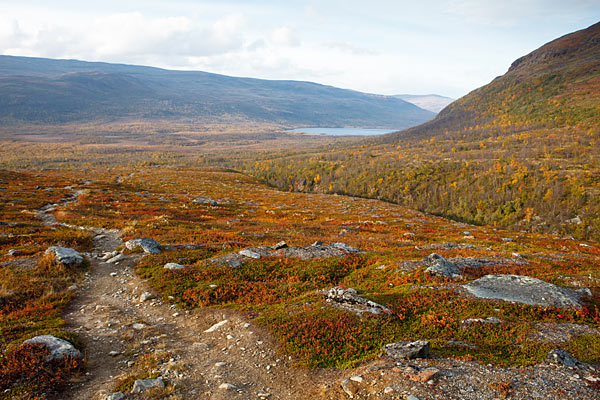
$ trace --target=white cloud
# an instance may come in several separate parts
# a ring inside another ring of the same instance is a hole
[[[300,41],[296,35],[293,29],[289,26],[281,26],[274,30],[271,35],[271,39],[273,43],[277,45],[284,46],[296,47],[300,46]]]

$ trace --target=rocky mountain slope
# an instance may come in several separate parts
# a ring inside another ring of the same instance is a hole
[[[432,118],[433,113],[394,97],[369,94],[308,82],[292,81],[274,81],[226,76],[197,71],[172,71],[149,67],[52,59],[0,56],[0,120],[4,123],[28,123],[51,124],[78,121],[89,123],[125,120],[130,121],[164,120],[203,123],[236,122],[262,122],[288,125],[379,127],[401,129],[420,124]]]

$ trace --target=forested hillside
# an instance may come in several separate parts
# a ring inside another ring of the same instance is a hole
[[[562,37],[515,61],[506,74],[449,105],[432,121],[405,131],[367,140],[350,148],[335,147],[302,156],[265,155],[244,167],[266,181],[281,188],[293,190],[345,193],[388,200],[429,212],[477,224],[495,224],[521,230],[553,232],[585,238],[600,239],[600,23],[588,28]]]

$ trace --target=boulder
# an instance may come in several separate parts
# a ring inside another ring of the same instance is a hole
[[[435,253],[433,253],[426,257],[424,261],[427,267],[425,271],[431,275],[439,276],[452,279],[461,277],[460,271],[456,265],[450,262],[443,257]]]
[[[382,350],[390,357],[397,360],[402,360],[420,358],[425,358],[429,357],[430,341],[402,341],[399,342],[387,344],[383,346]]]
[[[130,240],[125,243],[126,248],[130,250],[134,250],[140,247],[145,253],[156,254],[161,253],[161,246],[158,242],[153,239],[149,238],[139,238]]]
[[[154,379],[140,379],[135,381],[131,393],[134,394],[141,393],[154,388],[164,388],[164,382],[162,378],[163,377],[159,377]]]
[[[53,254],[57,262],[69,266],[74,265],[78,265],[82,264],[84,260],[80,253],[75,250],[71,248],[65,248],[56,246],[52,246],[45,251],[45,255],[49,254]]]
[[[382,312],[389,312],[389,309],[375,302],[362,298],[358,296],[356,290],[352,289],[353,288],[346,289],[339,287],[332,287],[326,294],[326,301],[337,307],[356,313],[360,314],[364,312],[368,312],[374,314],[378,314]]]
[[[82,358],[82,354],[70,342],[52,335],[42,335],[24,341],[24,343],[31,344],[40,344],[45,345],[48,349],[49,353],[46,360],[61,360],[68,357],[74,359]]]
[[[564,308],[569,307],[582,307],[580,299],[582,294],[572,290],[554,285],[532,277],[516,275],[487,275],[468,284],[461,286],[475,297],[489,299],[497,299],[505,301],[522,303],[532,305],[548,306]]]
[[[171,263],[173,262],[165,264],[163,268],[165,269],[174,270],[184,269],[186,267],[182,265],[177,263]]]

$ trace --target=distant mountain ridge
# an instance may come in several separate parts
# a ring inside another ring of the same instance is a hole
[[[215,122],[248,121],[277,123],[287,125],[378,127],[401,129],[414,126],[433,118],[434,114],[398,98],[364,93],[309,82],[293,81],[280,81],[233,77],[198,71],[173,71],[150,67],[78,61],[8,56],[0,56],[0,121],[7,123],[57,123],[81,121],[172,119],[196,122]]]
[[[414,104],[421,108],[437,113],[438,113],[448,105],[454,101],[455,99],[447,97],[434,94],[424,95],[401,94],[393,96]]]

